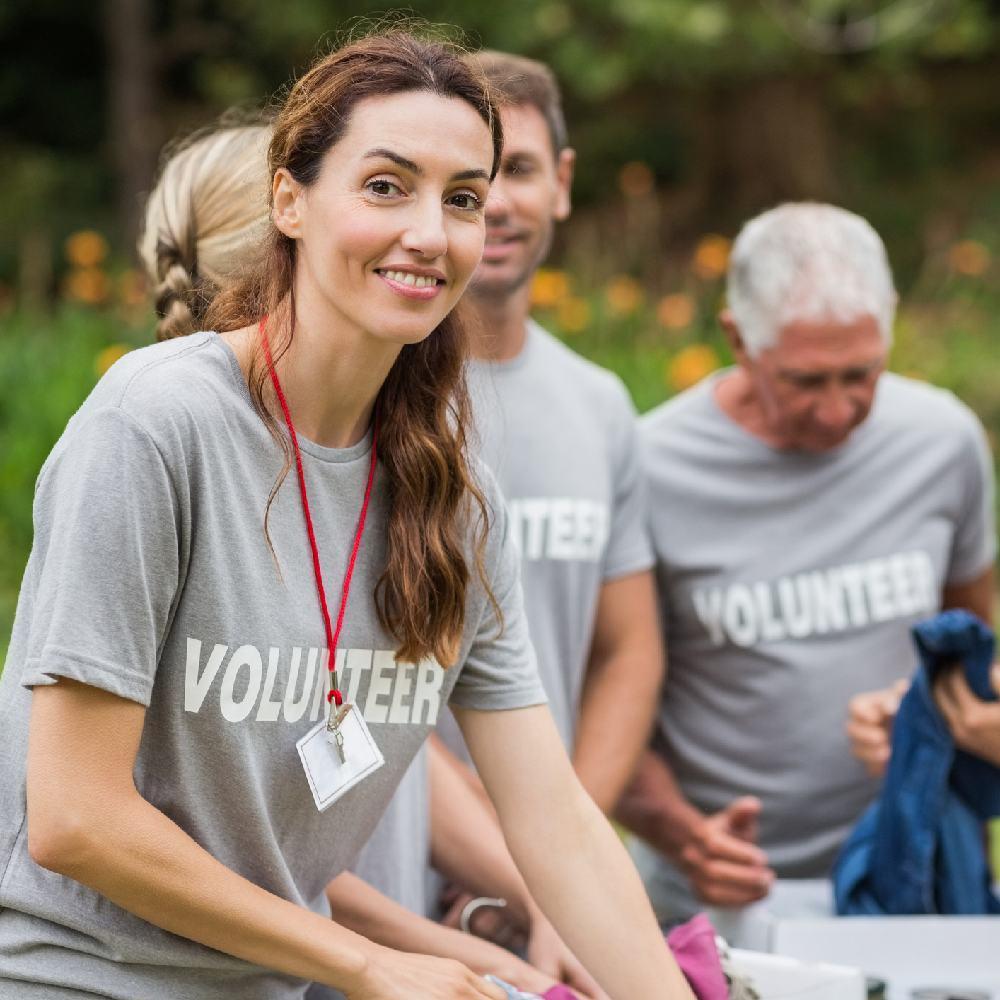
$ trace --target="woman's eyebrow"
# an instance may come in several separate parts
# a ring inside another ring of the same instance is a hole
[[[414,174],[419,175],[423,173],[422,169],[414,162],[388,149],[379,147],[370,150],[365,154],[364,158],[382,158],[387,159]]]
[[[456,173],[452,176],[451,180],[455,181],[462,180],[482,179],[490,182],[490,177],[487,171],[480,169],[471,169]]]
[[[364,158],[382,158],[387,159],[413,174],[419,176],[424,173],[423,169],[416,163],[386,148],[378,147],[365,152]],[[489,181],[490,177],[488,171],[481,169],[470,169],[455,173],[451,178],[452,181],[480,179]]]

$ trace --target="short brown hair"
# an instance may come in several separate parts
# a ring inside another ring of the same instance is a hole
[[[484,50],[467,57],[472,65],[484,75],[498,104],[518,107],[527,105],[536,108],[545,119],[556,156],[568,146],[568,136],[559,87],[554,74],[548,66],[534,59],[493,50]]]

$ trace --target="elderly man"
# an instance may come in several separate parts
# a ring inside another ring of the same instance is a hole
[[[991,461],[982,428],[970,411],[948,392],[885,372],[896,298],[883,243],[864,219],[828,205],[789,203],[751,220],[735,242],[730,266],[727,309],[720,318],[738,363],[653,411],[643,420],[642,437],[667,649],[668,675],[654,740],[620,809],[621,818],[643,838],[634,851],[661,920],[676,920],[707,904],[737,907],[768,896],[777,880],[825,876],[846,834],[877,790],[851,749],[845,729],[849,700],[859,692],[886,687],[915,666],[908,626],[943,607],[960,606],[990,618],[995,550]]]

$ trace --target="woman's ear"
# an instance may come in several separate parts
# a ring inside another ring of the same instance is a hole
[[[294,179],[286,168],[282,167],[275,172],[272,183],[272,219],[277,229],[289,238],[295,239],[301,236],[302,221],[301,214],[301,198],[305,188]]]

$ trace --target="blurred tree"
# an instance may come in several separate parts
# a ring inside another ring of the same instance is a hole
[[[415,13],[437,23],[461,25],[472,43],[521,52],[549,61],[563,82],[575,142],[582,154],[577,197],[584,203],[606,202],[623,161],[644,161],[671,194],[669,237],[725,225],[778,198],[841,196],[852,174],[867,171],[884,185],[885,171],[935,170],[950,157],[970,153],[985,134],[995,141],[1000,99],[999,0],[507,0],[502,4],[469,4],[463,0],[417,0]],[[0,11],[0,141],[5,159],[54,162],[49,195],[30,190],[31,211],[20,192],[0,193],[0,202],[23,202],[16,215],[43,219],[51,197],[59,203],[59,219],[47,221],[57,239],[86,212],[91,223],[113,207],[128,241],[134,235],[137,199],[150,182],[154,149],[173,134],[203,124],[229,105],[257,103],[355,26],[357,17],[380,18],[389,5],[369,0],[291,0],[277,9],[270,0],[104,0],[103,7],[58,0],[6,0]],[[860,142],[875,152],[853,163]],[[892,159],[900,143],[914,156]]]
[[[120,232],[131,238],[139,229],[141,208],[138,195],[147,187],[156,162],[160,138],[150,126],[155,119],[156,103],[156,55],[154,45],[151,0],[105,0],[103,5],[108,74],[108,129],[118,196],[117,208]]]

